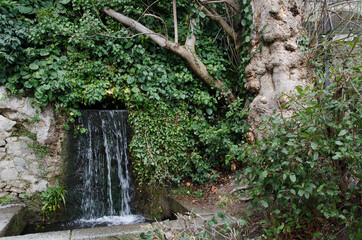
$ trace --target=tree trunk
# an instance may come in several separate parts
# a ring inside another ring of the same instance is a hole
[[[250,105],[249,122],[251,126],[251,130],[248,134],[248,140],[251,141],[264,137],[258,134],[257,128],[261,122],[261,116],[272,116],[275,109],[280,114],[280,105],[287,102],[290,95],[295,92],[297,86],[304,87],[311,84],[312,72],[307,63],[306,57],[302,52],[297,43],[297,40],[300,35],[301,26],[303,18],[303,0],[252,0],[253,12],[253,21],[255,28],[253,32],[252,51],[254,55],[246,69],[247,82],[245,85],[246,89],[257,94],[257,95]],[[283,109],[283,113],[286,118],[293,113],[293,109]],[[284,96],[280,98],[283,92]]]

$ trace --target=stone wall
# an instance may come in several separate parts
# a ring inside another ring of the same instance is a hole
[[[18,196],[21,194],[31,194],[42,191],[50,184],[54,183],[55,179],[61,174],[61,159],[60,154],[62,138],[61,124],[56,121],[54,111],[50,106],[41,111],[38,107],[32,107],[28,98],[20,98],[9,95],[4,87],[0,87],[0,197],[9,195]]]

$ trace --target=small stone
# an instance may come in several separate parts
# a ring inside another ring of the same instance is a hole
[[[10,169],[6,169],[2,171],[1,170],[0,176],[1,180],[5,181],[16,180],[18,176],[18,171],[16,169],[12,168]]]
[[[1,115],[0,116],[0,129],[2,129],[8,132],[11,131],[11,130],[16,123],[17,122],[8,119]]]
[[[17,166],[21,166],[24,167],[26,164],[26,162],[23,158],[15,157],[13,161],[15,162],[13,163]]]
[[[11,134],[11,132],[8,132],[3,129],[0,128],[0,139],[3,140],[7,139]]]
[[[42,180],[37,184],[31,184],[28,190],[29,194],[30,193],[40,192],[46,189],[48,184],[48,182],[44,180]]]
[[[5,140],[0,140],[0,147],[5,147],[6,143]]]
[[[34,176],[32,175],[23,175],[22,178],[27,181],[31,183],[36,183],[34,184],[38,183],[38,179]]]

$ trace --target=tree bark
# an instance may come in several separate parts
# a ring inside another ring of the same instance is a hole
[[[245,87],[249,91],[257,94],[250,106],[249,122],[252,130],[248,133],[249,141],[263,138],[257,131],[258,127],[262,121],[261,116],[273,116],[275,109],[279,115],[281,112],[280,104],[285,104],[288,100],[290,95],[296,92],[296,87],[304,87],[311,84],[314,75],[307,63],[307,59],[301,50],[297,43],[303,18],[303,0],[297,0],[291,1],[285,0],[252,0],[253,12],[253,23],[255,27],[253,32],[252,51],[253,56],[245,71],[247,79]],[[293,108],[283,110],[284,117],[292,116]]]
[[[168,40],[163,36],[154,32],[145,26],[138,22],[126,16],[111,9],[102,8],[102,11],[114,19],[138,32],[146,35],[158,45],[163,48],[170,51],[183,59],[187,64],[199,78],[203,80],[208,86],[216,88],[222,96],[226,97],[228,103],[232,102],[236,99],[232,92],[227,88],[223,82],[209,74],[206,67],[202,62],[197,55],[195,51],[195,47],[196,37],[193,33],[194,24],[192,19],[190,26],[192,33],[188,36],[186,40],[185,45],[182,46],[176,43],[172,42]]]

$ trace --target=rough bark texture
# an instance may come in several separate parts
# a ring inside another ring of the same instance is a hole
[[[253,35],[252,48],[253,56],[250,63],[246,69],[246,76],[248,81],[245,85],[246,89],[257,94],[257,95],[250,105],[249,121],[251,125],[251,129],[247,136],[249,141],[262,138],[257,129],[261,122],[261,116],[272,116],[274,110],[280,111],[280,105],[288,100],[288,96],[295,91],[297,86],[304,87],[311,83],[312,74],[307,64],[306,57],[297,44],[297,40],[300,35],[303,12],[303,0],[253,0],[253,21],[255,28]],[[284,109],[283,113],[286,118],[293,112],[292,109]],[[280,98],[283,92],[286,96]]]

